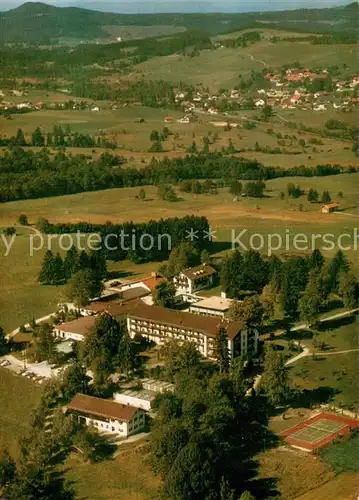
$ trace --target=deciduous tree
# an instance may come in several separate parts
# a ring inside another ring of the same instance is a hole
[[[155,287],[152,293],[153,301],[155,305],[170,308],[174,306],[175,300],[175,295],[176,293],[174,285],[170,282],[162,281]]]
[[[67,299],[72,302],[79,307],[83,306],[89,303],[90,299],[100,296],[103,289],[102,281],[97,278],[94,274],[92,270],[88,269],[84,269],[77,272],[72,276],[68,282],[66,292]]]
[[[358,306],[359,288],[358,281],[354,273],[350,271],[343,271],[340,276],[339,293],[343,300],[345,307],[350,308],[354,308]]]
[[[231,319],[238,321],[242,323],[248,327],[253,327],[257,328],[262,326],[263,318],[263,312],[264,312],[262,304],[258,296],[253,296],[240,301],[236,301],[232,304],[229,312]]]
[[[273,405],[277,405],[283,402],[289,393],[288,374],[283,355],[281,352],[275,351],[271,346],[266,350],[264,364],[264,368],[261,380],[261,386],[265,392],[268,398]]]

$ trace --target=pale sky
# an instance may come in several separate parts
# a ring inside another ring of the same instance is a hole
[[[259,11],[280,10],[302,8],[317,8],[348,4],[351,0],[242,0],[213,0],[96,0],[45,0],[46,3],[56,6],[75,6],[99,10],[118,12],[153,12],[186,11],[188,10],[202,12],[208,11],[213,12],[217,11],[238,12]],[[6,10],[21,5],[25,1],[19,0],[0,0],[0,10]]]

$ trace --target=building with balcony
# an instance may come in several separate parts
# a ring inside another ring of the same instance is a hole
[[[138,334],[158,344],[162,345],[173,339],[180,342],[189,341],[194,342],[200,353],[205,357],[214,358],[215,341],[221,329],[225,329],[228,337],[228,347],[231,357],[244,356],[256,356],[258,348],[258,334],[256,330],[246,328],[239,322],[211,316],[204,316],[188,312],[169,309],[158,306],[148,306],[143,304],[129,312],[127,319],[127,328],[131,338]]]
[[[214,280],[218,272],[212,267],[208,265],[204,264],[199,266],[198,266],[187,269],[183,271],[173,278],[173,282],[175,286],[177,294],[180,295],[192,294],[197,291],[206,288],[211,288],[214,284]]]

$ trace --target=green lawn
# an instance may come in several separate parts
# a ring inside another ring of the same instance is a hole
[[[264,67],[277,67],[298,61],[304,66],[325,68],[330,65],[346,63],[349,67],[356,68],[356,51],[354,46],[340,45],[312,45],[307,42],[283,42],[276,44],[264,40],[244,48],[219,48],[215,50],[203,50],[196,56],[192,58],[175,54],[163,57],[157,57],[135,66],[135,74],[143,75],[149,79],[161,79],[176,83],[183,81],[192,84],[202,84],[214,90],[231,87],[238,83],[239,76],[254,70],[258,71]]]
[[[303,345],[307,345],[313,351],[319,350],[313,346],[315,343],[319,344],[323,341],[325,345],[324,352],[339,351],[343,350],[358,349],[359,347],[358,332],[358,317],[352,316],[353,317],[344,318],[334,321],[330,321],[322,323],[318,334],[314,337],[302,340]]]
[[[335,390],[336,392],[333,397],[333,403],[338,406],[358,411],[359,410],[358,391],[358,352],[326,356],[322,354],[314,359],[311,357],[306,357],[301,359],[290,367],[290,375],[291,385],[299,389],[303,389],[307,390],[307,397],[308,403],[316,401],[320,394],[330,394],[331,390]]]
[[[185,81],[186,83],[195,85],[200,83],[215,90],[232,87],[238,83],[239,75],[258,69],[258,63],[252,60],[245,50],[240,48],[232,49],[223,48],[215,50],[202,50],[199,55],[192,58],[177,54],[161,57],[155,57],[150,60],[135,66],[135,72],[140,75],[144,75],[146,79],[156,80],[163,80],[175,83]]]
[[[1,245],[0,258],[1,292],[0,313],[0,325],[8,332],[22,324],[29,322],[34,315],[37,318],[49,314],[55,310],[61,294],[61,287],[49,286],[41,286],[37,280],[45,250],[34,252],[33,256],[30,255],[29,241],[29,231],[25,229],[20,229],[8,257],[4,256],[5,247]]]
[[[321,456],[324,461],[338,473],[345,472],[359,472],[359,462],[358,458],[359,442],[359,436],[357,435],[348,439],[343,442],[330,447],[321,451]]]
[[[261,43],[257,43],[245,49],[257,58],[262,60],[269,66],[280,66],[298,61],[305,66],[325,69],[327,66],[346,63],[350,67],[354,68],[356,65],[356,47],[349,45],[313,45],[307,42],[281,42],[277,44],[273,44],[263,40]]]
[[[28,428],[28,422],[32,411],[40,401],[41,389],[31,381],[23,377],[13,374],[7,369],[0,367],[0,450],[6,448],[16,457],[18,450],[17,440],[25,434]]]

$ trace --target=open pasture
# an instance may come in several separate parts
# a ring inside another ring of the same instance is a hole
[[[29,421],[32,411],[39,402],[42,390],[31,381],[23,377],[14,374],[7,369],[0,366],[0,453],[6,448],[15,458],[19,450],[17,440],[25,435],[29,426]]]
[[[34,252],[33,256],[30,255],[30,230],[24,229],[20,229],[7,257],[4,255],[6,250],[1,242],[0,257],[1,292],[0,311],[0,325],[4,328],[7,333],[23,324],[28,323],[33,316],[36,318],[46,315],[56,310],[56,305],[60,301],[61,293],[61,287],[51,286],[41,286],[38,280],[38,274],[40,270],[43,257],[46,250],[45,248],[38,252]]]
[[[358,392],[358,351],[334,355],[322,353],[317,356],[306,357],[299,360],[290,369],[290,377],[291,385],[299,390],[303,390],[308,397],[308,405],[316,396],[320,397],[322,395],[323,399],[327,399],[335,405],[341,407],[354,411],[359,411]]]
[[[278,67],[298,61],[304,66],[324,69],[328,66],[333,65],[342,65],[345,63],[350,67],[354,68],[356,64],[356,47],[353,45],[313,45],[308,42],[282,42],[275,44],[265,41],[254,44],[245,50],[247,51],[257,59],[262,61],[269,67],[273,66]]]
[[[340,499],[347,500],[357,500],[358,482],[358,473],[343,473],[336,476],[331,480],[316,488],[310,490],[296,499],[297,500],[336,500]]]
[[[321,68],[336,64],[341,65],[345,63],[350,67],[356,67],[356,47],[349,45],[313,45],[307,42],[281,42],[275,45],[267,40],[262,41],[244,48],[219,48],[215,50],[203,50],[196,56],[191,58],[180,55],[173,55],[155,58],[135,66],[135,72],[149,79],[161,79],[176,83],[183,81],[194,85],[201,84],[213,90],[234,86],[239,82],[239,75],[245,74],[253,70],[257,71],[265,67],[278,67],[298,61],[302,64],[310,67]]]
[[[160,500],[159,490],[160,482],[152,473],[146,461],[143,450],[139,451],[135,451],[137,443],[133,443],[132,448],[123,451],[119,448],[117,456],[111,460],[92,464],[83,462],[82,458],[77,455],[72,456],[65,464],[68,479],[75,482],[74,487],[79,493],[81,498],[86,498],[86,500],[110,500],[120,498],[124,500]]]
[[[353,120],[354,112],[344,114],[328,112],[316,114],[309,111],[297,111],[285,114],[281,111],[268,123],[256,121],[256,128],[251,130],[243,128],[244,120],[248,119],[257,120],[259,112],[243,111],[229,117],[219,115],[215,117],[200,113],[198,121],[185,124],[176,122],[183,114],[179,111],[132,106],[114,110],[106,102],[97,113],[90,110],[73,111],[57,110],[43,110],[21,115],[13,115],[11,121],[0,117],[0,136],[14,136],[20,127],[23,131],[28,142],[37,126],[45,133],[52,131],[55,125],[60,125],[64,128],[69,126],[72,132],[87,133],[94,135],[104,133],[109,140],[116,142],[119,146],[118,153],[128,157],[133,155],[139,165],[155,156],[162,157],[184,156],[194,140],[199,151],[203,148],[203,137],[212,135],[209,148],[212,152],[227,148],[230,140],[236,149],[243,150],[241,156],[257,159],[267,166],[291,167],[302,165],[314,166],[325,163],[333,164],[352,165],[356,164],[351,142],[325,138],[320,138],[321,145],[310,144],[315,134],[301,133],[288,127],[284,120],[295,121],[322,127],[327,119],[332,118]],[[152,143],[149,136],[153,130],[161,131],[166,125],[172,133],[162,144],[165,152],[152,154],[148,150]],[[100,148],[94,148],[73,150],[73,154],[99,154]],[[273,154],[256,151],[257,145],[261,148],[280,148],[281,153]],[[234,127],[228,131],[224,131],[223,123],[228,121],[237,123],[239,127]],[[166,116],[171,116],[176,120],[171,123],[165,123]],[[305,149],[299,145],[298,139],[304,139],[306,143]],[[274,134],[268,134],[267,129],[273,129]],[[285,139],[283,144],[276,134]],[[319,120],[315,124],[310,120]],[[6,151],[3,147],[2,154]]]
[[[356,196],[359,174],[341,174],[336,176],[307,178],[297,177],[275,179],[266,182],[265,198],[250,198],[240,197],[238,201],[234,201],[227,188],[221,188],[218,195],[204,195],[178,192],[179,201],[171,203],[159,199],[157,195],[157,187],[145,185],[146,201],[136,199],[141,187],[114,189],[32,200],[24,200],[0,204],[0,225],[13,225],[21,212],[28,215],[30,222],[34,223],[40,217],[44,217],[53,222],[65,222],[88,221],[95,223],[102,223],[109,219],[115,222],[123,222],[128,220],[141,221],[176,216],[181,217],[188,214],[205,215],[216,228],[229,226],[234,220],[249,219],[255,223],[258,219],[275,222],[281,221],[287,224],[305,224],[316,223],[318,229],[322,226],[331,228],[337,226],[343,229],[352,227],[356,222],[356,218],[346,213],[346,210],[355,209],[357,203]],[[337,214],[321,214],[321,205],[309,203],[304,195],[298,199],[289,198],[286,193],[288,183],[294,183],[307,193],[309,188],[317,189],[321,195],[323,189],[327,189],[333,198],[339,201],[342,212]],[[343,199],[337,197],[339,191],[343,192]],[[280,192],[285,192],[284,199],[280,199]]]
[[[201,84],[208,87],[213,90],[218,90],[221,88],[232,87],[238,83],[239,79],[239,75],[258,69],[258,62],[252,60],[246,49],[236,48],[234,49],[220,48],[216,50],[202,50],[196,57],[190,57],[176,54],[162,57],[155,57],[150,60],[135,66],[134,69],[136,73],[142,75],[147,79],[160,79],[171,82],[177,83],[182,81],[192,85]]]

